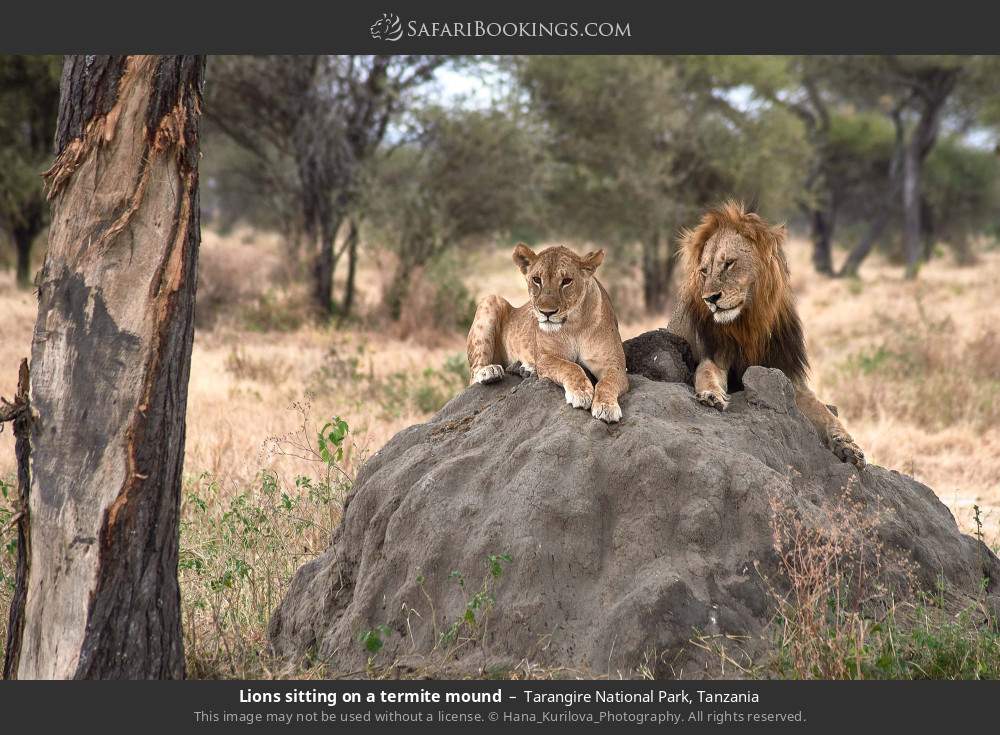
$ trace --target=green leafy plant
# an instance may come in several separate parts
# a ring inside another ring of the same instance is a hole
[[[346,421],[337,416],[323,426],[318,433],[318,449],[320,458],[328,464],[342,461],[344,456],[344,442],[349,432],[349,427]]]
[[[267,652],[267,626],[271,615],[303,559],[326,550],[332,530],[340,520],[344,500],[353,482],[353,471],[347,463],[350,454],[348,422],[337,416],[316,430],[308,419],[309,404],[294,404],[302,419],[299,432],[272,440],[274,452],[314,462],[315,473],[297,475],[289,482],[272,469],[260,470],[252,482],[227,485],[208,472],[186,480],[181,508],[179,572],[186,654],[190,676],[206,678],[227,677],[252,678],[269,675],[272,665]]]
[[[385,645],[384,639],[389,637],[393,630],[384,624],[382,624],[373,629],[364,631],[360,634],[358,639],[366,651],[373,655],[377,654]]]
[[[457,643],[463,638],[467,641],[482,640],[484,635],[488,617],[496,602],[494,592],[504,573],[504,564],[508,564],[513,560],[509,554],[489,554],[486,561],[487,572],[480,587],[467,598],[464,610],[460,617],[451,623],[440,636],[440,643],[446,646],[451,646]],[[449,575],[463,591],[467,592],[465,579],[461,572],[454,570]]]

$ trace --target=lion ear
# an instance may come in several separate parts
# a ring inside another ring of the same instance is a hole
[[[605,256],[605,251],[601,249],[599,250],[590,252],[581,259],[581,268],[586,272],[592,275],[602,263]]]
[[[515,264],[522,274],[526,274],[531,265],[536,261],[538,256],[525,244],[522,242],[516,245],[512,256]]]
[[[763,245],[768,255],[778,255],[782,249],[787,237],[787,229],[786,225],[782,223],[771,227],[765,231],[769,231],[770,237],[764,238]]]

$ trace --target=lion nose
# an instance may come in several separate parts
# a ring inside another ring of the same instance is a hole
[[[721,292],[717,292],[703,297],[704,301],[708,304],[712,305],[716,304],[721,297]]]
[[[547,318],[552,316],[557,313],[558,309],[550,310],[539,309],[540,313],[547,317]]]

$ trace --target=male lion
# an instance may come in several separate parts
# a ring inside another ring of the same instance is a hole
[[[748,367],[758,365],[782,370],[794,385],[797,408],[813,423],[825,444],[842,460],[864,468],[865,456],[836,417],[810,390],[806,381],[808,363],[802,330],[790,288],[788,267],[782,247],[787,233],[783,225],[771,227],[756,214],[748,211],[742,203],[731,201],[705,214],[698,228],[684,231],[680,237],[686,275],[678,303],[667,329],[689,341],[698,365],[695,374],[695,397],[702,403],[723,410],[729,405],[728,387],[741,388],[741,376]]]
[[[593,416],[609,423],[618,422],[623,416],[617,400],[629,387],[623,350],[616,316],[608,294],[593,274],[604,259],[603,249],[580,257],[566,247],[550,247],[537,254],[522,243],[513,250],[513,260],[526,279],[531,301],[517,308],[497,295],[488,296],[479,303],[466,343],[473,382],[488,384],[502,379],[505,365],[509,370],[519,361],[523,372],[551,380],[564,387],[566,402],[577,408],[590,409]],[[581,365],[598,378],[595,389]]]

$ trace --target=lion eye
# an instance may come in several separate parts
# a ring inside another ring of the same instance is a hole
[[[708,269],[707,267],[703,267],[699,269],[701,274],[704,276],[708,276]]]
[[[565,287],[569,285],[573,282],[573,278],[564,278],[561,283],[561,287]]]
[[[736,261],[731,259],[726,261],[725,261],[723,266],[723,270],[728,270],[735,262]]]
[[[540,286],[542,282],[541,281],[540,277],[536,276],[534,276],[533,278],[532,276],[532,281],[535,285]]]

